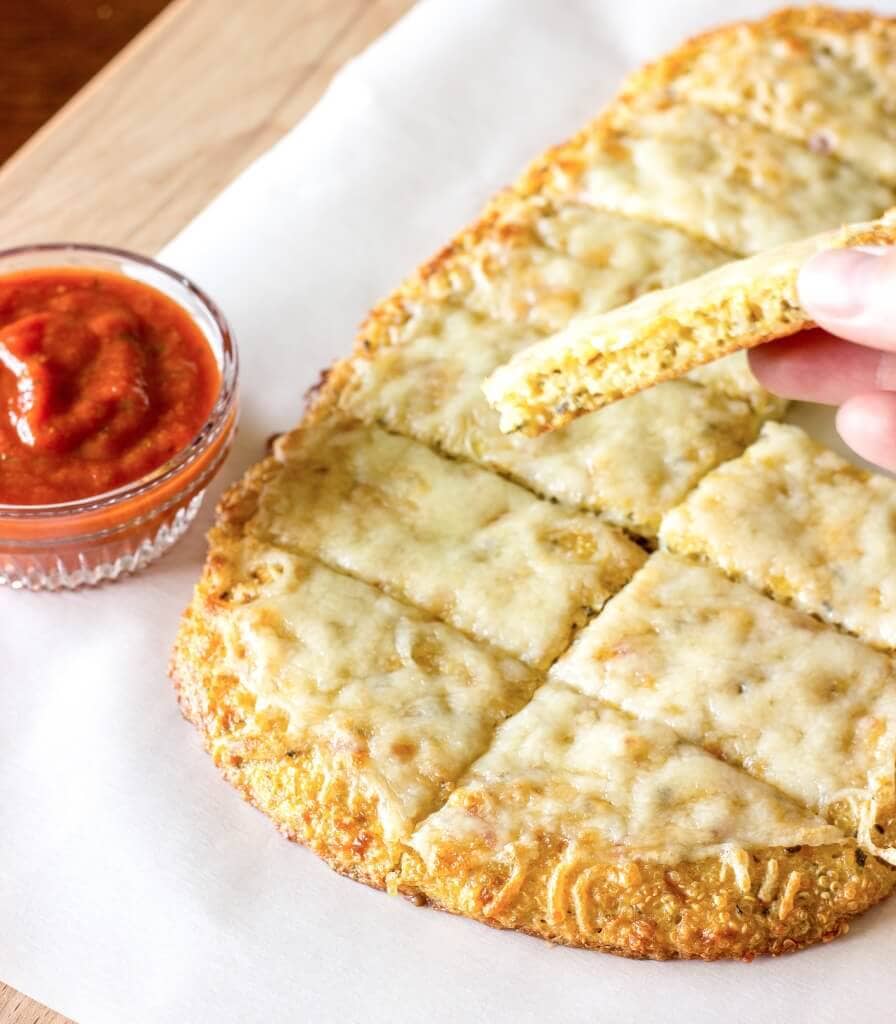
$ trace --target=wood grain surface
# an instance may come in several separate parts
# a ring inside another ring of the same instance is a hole
[[[5,1024],[74,1024],[70,1019],[62,1016],[30,999],[13,989],[0,983],[0,1023]]]
[[[0,246],[52,240],[83,240],[122,245],[151,254],[164,244],[227,183],[294,124],[320,96],[333,73],[412,5],[409,0],[176,0],[57,115],[0,169]]]
[[[0,46],[3,56],[0,66],[0,164],[16,150],[128,42],[168,4],[168,0],[7,0],[0,2]]]
[[[123,246],[152,254],[175,235],[216,193],[298,121],[322,93],[333,74],[406,11],[414,0],[176,0],[0,169],[0,247],[49,240],[83,240]],[[0,983],[0,1024],[72,1024],[66,1019]],[[2,24],[9,4],[20,0],[3,0]],[[26,0],[34,11],[41,3]]]

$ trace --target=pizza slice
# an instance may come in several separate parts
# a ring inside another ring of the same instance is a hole
[[[648,96],[614,104],[576,136],[540,157],[516,185],[521,194],[546,196],[555,201],[583,203],[675,228],[715,244],[735,256],[753,254],[845,223],[872,219],[896,203],[896,191],[842,161],[770,131],[732,113],[719,113],[695,104],[663,101]]]
[[[551,669],[552,677],[647,720],[663,722],[685,738],[772,785],[857,836],[860,847],[896,865],[896,669],[888,657],[802,613],[783,606],[713,568],[658,551]]]
[[[622,95],[653,96],[666,102],[685,99],[724,112],[734,112],[808,146],[814,152],[833,155],[881,181],[896,185],[896,124],[893,101],[896,80],[896,21],[867,12],[854,12],[821,6],[786,8],[758,21],[730,25],[698,36],[660,60],[629,76]]]
[[[669,289],[644,295],[627,305],[591,318],[580,318],[562,332],[519,353],[488,377],[483,386],[489,402],[500,411],[502,431],[522,430],[531,434],[556,429],[574,418],[737,351],[802,330],[814,325],[797,298],[797,279],[800,268],[813,254],[826,249],[860,245],[884,245],[896,242],[896,208],[875,221],[852,225],[728,264]]]
[[[790,425],[766,424],[758,440],[740,458],[730,461],[708,475],[682,504],[667,514],[660,533],[662,544],[671,551],[705,558],[727,573],[827,622],[837,624],[877,647],[896,648],[896,480],[861,470]]]
[[[551,940],[637,957],[744,958],[787,951],[842,932],[850,915],[883,897],[891,889],[896,872],[860,851],[852,840],[776,790],[684,741],[666,726],[639,720],[555,681],[541,688],[525,709],[501,726],[490,749],[472,767],[448,801],[414,831],[402,867],[400,888],[437,906],[498,926],[524,930]]]

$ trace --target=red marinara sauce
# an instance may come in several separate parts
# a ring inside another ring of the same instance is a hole
[[[200,327],[179,304],[146,284],[111,272],[81,268],[48,268],[18,272],[0,278],[0,503],[20,505],[51,504],[95,496],[146,476],[188,445],[207,420],[221,386],[217,361]]]

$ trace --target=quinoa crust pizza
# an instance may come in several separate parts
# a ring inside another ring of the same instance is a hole
[[[879,219],[896,201],[893,81],[896,22],[813,7],[711,32],[631,77],[614,103],[572,140],[544,154],[471,225],[370,313],[352,354],[327,372],[304,418],[221,501],[203,573],[179,631],[171,667],[179,700],[225,777],[284,831],[349,877],[435,907],[561,943],[643,958],[754,958],[833,939],[896,884],[896,683],[892,589],[883,555],[896,546],[891,482],[862,474],[779,420],[786,408],[752,379],[742,351],[702,365],[537,437],[502,433],[481,382],[514,355],[556,333],[737,260],[851,223]]]

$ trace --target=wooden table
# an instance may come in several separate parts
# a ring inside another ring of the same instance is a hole
[[[321,94],[334,73],[409,8],[414,0],[176,0],[81,92],[0,169],[0,245],[66,239],[119,245],[151,254],[167,242],[234,177],[298,121]],[[0,983],[0,1024],[66,1024],[66,1019]]]

